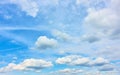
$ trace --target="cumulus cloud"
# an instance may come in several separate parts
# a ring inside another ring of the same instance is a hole
[[[57,40],[53,39],[49,39],[48,37],[44,36],[40,36],[35,43],[36,48],[39,49],[44,49],[53,48],[57,47],[58,43],[57,44]]]
[[[68,65],[81,66],[88,66],[86,67],[93,66],[102,66],[110,63],[109,62],[109,61],[101,57],[99,57],[95,59],[91,59],[87,57],[83,57],[75,55],[70,55],[72,56],[68,56],[62,57],[57,59],[56,62],[58,64],[64,64]]]
[[[36,71],[36,72],[49,67],[52,67],[54,65],[52,63],[41,59],[27,59],[22,62],[18,64],[16,64],[12,63],[8,64],[8,66],[1,68],[0,67],[0,72],[7,72],[16,70],[19,71]]]
[[[95,7],[88,7],[87,11],[88,13],[83,22],[83,30],[84,32],[81,38],[82,42],[86,41],[90,43],[89,46],[88,53],[90,50],[91,49],[92,54],[90,53],[88,54],[92,55],[94,56],[94,55],[99,56],[106,57],[109,59],[114,60],[118,60],[120,59],[119,52],[120,51],[119,48],[118,44],[119,46],[120,34],[120,23],[119,25],[120,20],[119,15],[120,17],[120,9],[118,8],[120,3],[120,0],[111,0],[108,2],[106,2],[106,6],[104,6],[104,7],[100,9],[96,9]],[[91,44],[93,46],[91,47],[90,46]],[[107,47],[109,46],[109,48],[105,48]],[[93,54],[95,51],[95,54],[93,55]],[[96,51],[92,50],[95,49]]]
[[[76,55],[69,55],[71,56],[67,56],[59,58],[56,60],[56,63],[61,64],[67,64],[73,62],[71,61],[80,57]]]
[[[93,37],[98,37],[100,39],[108,38],[109,39],[113,38],[118,39],[119,39],[120,35],[119,26],[120,26],[119,24],[120,18],[117,16],[119,16],[119,12],[117,11],[120,11],[119,9],[113,9],[113,7],[117,5],[114,4],[117,4],[116,1],[119,3],[119,1],[117,0],[114,1],[112,0],[110,4],[109,2],[107,6],[105,6],[107,7],[99,10],[94,9],[96,8],[88,8],[88,14],[85,18],[84,24],[84,28],[88,31],[84,31],[88,34],[86,35],[92,34],[95,36]]]
[[[90,59],[86,58],[79,58],[70,63],[73,65],[80,66],[89,66]]]

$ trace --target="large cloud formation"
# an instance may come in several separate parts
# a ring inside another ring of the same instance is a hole
[[[15,71],[15,70],[20,71],[37,71],[35,72],[39,71],[38,72],[42,70],[43,69],[50,67],[54,66],[53,65],[52,62],[50,62],[40,59],[27,59],[22,62],[18,64],[10,63],[9,62],[8,66],[1,68],[0,67],[0,72],[4,72]]]
[[[109,61],[101,57],[95,58],[96,59],[91,59],[87,57],[83,57],[75,55],[69,55],[71,56],[67,56],[59,58],[55,61],[57,62],[55,63],[60,64],[73,65],[78,66],[89,66],[87,67],[92,66],[102,66],[110,63],[109,62]]]

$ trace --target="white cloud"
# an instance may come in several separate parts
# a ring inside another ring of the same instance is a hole
[[[115,67],[112,65],[105,65],[103,66],[98,70],[103,71],[113,71]]]
[[[99,57],[97,58],[91,62],[91,65],[98,66],[109,64],[109,61],[101,57]]]
[[[100,37],[96,36],[92,34],[93,35],[87,34],[85,35],[84,35],[80,38],[82,42],[86,41],[90,43],[92,43],[96,42],[100,40]],[[100,35],[99,34],[99,36],[100,36]]]
[[[70,64],[74,65],[83,66],[89,66],[90,59],[86,58],[79,58],[75,60]]]
[[[110,63],[109,62],[109,61],[101,57],[99,57],[95,59],[91,59],[87,57],[83,57],[75,55],[72,55],[63,57],[57,59],[56,62],[58,64],[63,64],[75,66],[89,66],[87,67],[92,66],[102,66]]]
[[[54,65],[50,62],[40,59],[27,59],[25,60],[19,64],[16,64],[12,63],[8,64],[8,66],[1,68],[0,67],[0,72],[7,72],[16,70],[19,71],[37,71],[35,72],[42,70],[40,69],[44,69],[52,66]]]
[[[87,34],[88,35],[90,34],[91,36],[91,34],[95,36],[93,37],[99,37],[99,39],[109,38],[107,39],[115,38],[119,39],[120,35],[119,26],[120,26],[119,24],[120,18],[117,16],[119,16],[119,12],[117,11],[120,11],[119,9],[113,9],[114,6],[117,6],[115,5],[117,0],[114,1],[112,1],[110,5],[109,5],[105,8],[98,10],[97,10],[94,8],[88,8],[88,14],[85,19],[84,23],[84,27],[86,31],[85,31]],[[101,34],[103,35],[98,35]]]
[[[119,48],[120,32],[120,23],[119,25],[120,20],[119,15],[120,17],[120,9],[118,8],[120,3],[120,0],[111,0],[107,2],[106,1],[106,6],[104,8],[100,9],[99,10],[94,7],[89,7],[88,9],[88,13],[86,17],[85,18],[83,25],[83,32],[84,32],[81,38],[83,44],[84,40],[85,41],[89,42],[90,44],[87,45],[88,48],[83,48],[84,47],[86,46],[84,46],[82,47],[83,49],[88,49],[85,53],[85,55],[87,51],[91,53],[87,53],[90,54],[88,55],[95,56],[93,55],[100,57],[98,56],[103,57],[104,57],[108,59],[114,60],[118,60],[120,59],[119,50],[120,52]],[[81,52],[83,51],[82,49]],[[107,48],[108,47],[110,48]],[[91,49],[91,52],[90,51]]]
[[[39,49],[44,49],[53,48],[57,47],[58,43],[57,44],[57,40],[53,39],[50,39],[45,36],[40,36],[35,43],[36,48]]]
[[[69,55],[71,56],[67,56],[59,58],[56,60],[56,63],[61,64],[66,64],[70,63],[75,59],[79,58],[79,56],[75,55]]]
[[[65,58],[58,58],[56,61],[56,63],[61,64],[70,63],[72,61],[71,58],[63,57]]]
[[[73,38],[71,36],[64,32],[62,32],[58,30],[53,30],[52,32],[53,36],[54,36],[58,39],[62,40],[63,41],[69,41]]]

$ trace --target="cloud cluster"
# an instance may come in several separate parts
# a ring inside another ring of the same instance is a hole
[[[53,39],[49,39],[48,37],[44,36],[40,36],[35,43],[36,48],[39,49],[44,49],[53,48],[57,47],[58,43],[57,44],[57,40]]]
[[[104,38],[109,39],[119,39],[120,35],[119,26],[120,26],[119,24],[120,18],[117,16],[120,16],[119,13],[120,9],[115,8],[113,8],[118,6],[118,3],[120,3],[119,0],[111,0],[111,2],[107,4],[109,5],[105,6],[107,7],[99,10],[96,10],[94,6],[94,8],[88,8],[88,14],[85,18],[84,23],[84,27],[86,31],[85,31],[87,36],[88,36],[89,39],[87,40],[89,41],[91,40],[89,36],[91,35],[95,35],[93,36],[98,38],[97,39],[106,39]],[[93,38],[95,41],[96,39],[97,38]]]
[[[75,52],[75,50],[80,53],[82,53],[87,54],[88,51],[88,54],[93,56],[95,55],[96,56],[101,56],[109,58],[107,59],[115,60],[119,60],[120,58],[119,52],[120,52],[119,48],[118,44],[119,46],[120,34],[120,23],[119,25],[120,20],[119,15],[120,17],[120,9],[118,8],[120,3],[120,0],[109,0],[111,1],[105,0],[98,0],[100,1],[92,0],[77,0],[77,5],[82,5],[80,4],[87,6],[86,8],[87,12],[87,14],[82,21],[83,25],[82,23],[83,28],[82,30],[78,30],[78,34],[78,35],[75,36],[80,37],[80,41],[77,42],[80,43],[79,46],[74,45],[74,47],[73,51],[71,50],[70,49],[71,53]],[[83,33],[82,35],[79,35],[80,32],[84,32]],[[75,26],[72,28],[76,27],[76,28],[81,26],[77,25],[78,26]],[[107,47],[109,46],[109,48],[105,48]],[[98,6],[99,8],[96,7]],[[87,51],[84,51],[85,50]]]
[[[75,55],[69,55],[71,56],[67,56],[59,58],[55,61],[57,62],[55,63],[60,64],[73,65],[78,66],[88,66],[86,67],[93,66],[102,66],[110,63],[109,62],[109,61],[101,57],[95,58],[96,59],[91,59],[87,57],[82,57]]]
[[[97,71],[101,73],[104,72],[110,72],[115,71],[115,66],[113,66],[113,65],[109,63],[109,61],[105,59],[100,57],[96,58],[91,58],[90,60],[90,58],[77,55],[71,55],[63,57],[57,59],[55,62],[59,65],[65,64],[70,66],[74,66],[72,67],[66,67],[63,69],[49,72],[50,75],[52,74],[59,75],[76,75],[83,74],[87,75],[88,72],[91,75],[92,75],[91,71],[93,71],[93,66],[94,67],[98,69],[94,70]],[[26,72],[27,71],[39,72],[43,69],[45,69],[53,66],[54,64],[52,62],[43,60],[41,59],[25,59],[24,61],[18,64],[13,63],[7,64],[9,65],[1,68],[0,69],[0,73],[6,72],[5,73],[12,71],[22,71]],[[92,68],[91,70],[84,69],[83,67],[88,68]],[[81,69],[78,68],[81,67]],[[95,74],[97,74],[96,72]]]
[[[8,64],[8,66],[1,68],[0,67],[0,72],[7,72],[16,70],[19,71],[37,71],[35,72],[40,71],[43,69],[50,67],[54,66],[53,65],[52,63],[41,59],[27,59],[22,62],[18,64],[16,64],[12,63]]]

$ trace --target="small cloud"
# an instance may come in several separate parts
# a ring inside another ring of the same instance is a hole
[[[79,58],[77,59],[70,64],[72,64],[78,66],[89,66],[90,59],[86,58]]]
[[[44,36],[40,36],[35,43],[35,47],[38,49],[45,49],[52,48],[56,48],[58,44],[57,41],[58,40],[52,39],[47,38],[49,37]]]
[[[73,38],[71,36],[64,32],[62,32],[58,30],[53,30],[52,32],[53,36],[60,40],[65,41],[69,41]]]
[[[95,66],[101,66],[109,63],[109,61],[101,57],[99,57],[94,60],[93,61],[91,64]]]
[[[113,71],[114,70],[114,66],[112,65],[106,65],[102,66],[99,70],[102,71]]]
[[[96,42],[100,40],[100,37],[99,37],[95,35],[91,35],[87,34],[89,35],[83,35],[81,39],[81,41],[86,41],[90,43],[92,43]]]
[[[82,66],[89,65],[87,64],[91,61],[87,58],[76,55],[71,55],[69,56],[62,57],[57,59],[56,62],[58,64],[64,64],[78,66]]]
[[[75,59],[79,58],[79,56],[75,55],[71,55],[63,57],[57,59],[56,62],[58,64],[69,64]]]

